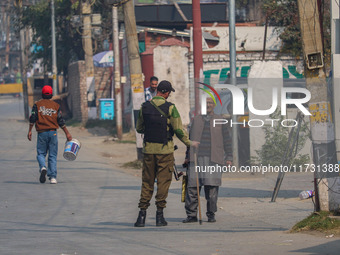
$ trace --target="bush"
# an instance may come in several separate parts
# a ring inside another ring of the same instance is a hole
[[[260,150],[255,150],[258,156],[253,158],[253,161],[258,164],[278,166],[282,164],[287,148],[290,129],[281,125],[274,125],[274,127],[270,126],[264,126],[265,138],[265,142]],[[308,163],[310,160],[308,153],[303,155],[297,153],[304,147],[306,141],[309,137],[310,133],[308,129],[308,124],[303,121],[301,124],[297,141],[297,146],[294,146],[292,154],[290,159],[285,160],[286,164],[291,164],[298,165]],[[278,109],[272,114],[270,116],[271,119],[278,119],[280,123],[284,119],[282,115],[281,116]],[[297,127],[295,127],[290,144],[290,148],[293,141],[297,131]]]

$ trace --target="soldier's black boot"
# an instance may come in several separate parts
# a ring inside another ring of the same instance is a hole
[[[168,223],[165,221],[163,213],[163,210],[157,210],[156,215],[156,226],[167,226]]]
[[[146,214],[146,210],[140,210],[136,223],[133,225],[136,227],[144,227],[145,225]]]

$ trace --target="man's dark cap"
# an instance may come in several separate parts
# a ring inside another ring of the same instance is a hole
[[[159,91],[163,93],[170,92],[170,91],[175,92],[175,89],[174,89],[169,81],[164,80],[160,82],[157,88],[157,91]]]

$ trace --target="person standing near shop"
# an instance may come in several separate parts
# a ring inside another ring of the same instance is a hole
[[[37,160],[39,164],[40,179],[40,183],[45,183],[46,179],[46,174],[49,179],[51,184],[57,184],[57,165],[58,143],[57,130],[59,126],[64,132],[68,141],[72,141],[72,137],[66,127],[65,122],[62,116],[59,104],[51,100],[53,93],[52,86],[46,85],[42,88],[42,99],[34,104],[29,121],[29,129],[27,137],[30,142],[32,138],[32,129],[34,125],[38,134],[37,139]],[[48,169],[46,166],[46,156],[48,152]]]
[[[164,80],[159,83],[156,96],[150,101],[143,103],[139,113],[136,128],[138,133],[144,134],[144,142],[143,151],[144,155],[143,160],[142,185],[140,198],[138,207],[140,208],[139,214],[136,222],[133,226],[138,227],[145,227],[146,211],[150,205],[150,201],[153,195],[155,179],[157,178],[157,193],[155,197],[157,210],[156,215],[156,226],[166,226],[167,224],[164,218],[163,210],[166,206],[166,200],[171,182],[174,169],[174,148],[173,137],[174,133],[186,146],[198,146],[198,142],[190,142],[187,132],[183,128],[181,118],[174,104],[167,102],[169,96],[174,90],[170,82]]]
[[[144,92],[145,94],[145,101],[149,101],[155,96],[156,96],[157,93],[158,79],[156,76],[152,76],[150,79],[150,87],[146,88]]]

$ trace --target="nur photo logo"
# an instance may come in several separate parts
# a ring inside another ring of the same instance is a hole
[[[268,89],[267,99],[271,102],[270,106],[267,106],[267,109],[258,109],[262,107],[255,107],[255,103],[262,102],[258,100],[264,100],[255,97],[256,88],[247,87],[247,94],[238,86],[227,84],[219,84],[212,86],[201,82],[197,82],[207,88],[198,88],[206,93],[201,93],[201,113],[206,114],[206,99],[209,95],[213,99],[216,106],[217,106],[215,96],[219,101],[223,108],[230,108],[229,113],[222,113],[220,114],[235,115],[248,115],[250,112],[253,115],[261,116],[261,119],[249,119],[248,121],[244,120],[241,122],[232,122],[232,120],[224,119],[218,119],[214,120],[214,126],[228,123],[231,125],[240,125],[252,127],[262,127],[267,121],[274,127],[274,123],[278,121],[277,119],[263,119],[264,116],[268,116],[274,113],[279,108],[281,116],[286,116],[288,106],[296,108],[306,116],[312,115],[305,106],[311,98],[311,92],[305,88],[297,87],[283,87],[279,88],[274,86]],[[285,127],[292,127],[297,125],[297,122],[293,119],[285,119],[281,125]],[[224,101],[222,102],[221,97],[225,99],[225,93],[230,93],[228,102]],[[300,98],[291,98],[291,94],[299,94]]]
[[[200,82],[196,82],[203,85],[207,87],[216,95],[219,100],[219,101],[222,106],[222,102],[220,97],[216,90],[211,86],[207,84]],[[216,106],[216,100],[214,96],[213,96],[211,92],[206,89],[199,87],[197,87],[208,94],[213,100]]]

